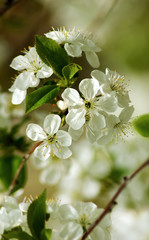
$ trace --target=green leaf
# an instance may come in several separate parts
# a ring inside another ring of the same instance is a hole
[[[51,229],[43,229],[41,233],[41,240],[50,240],[51,239],[52,231]]]
[[[54,72],[57,76],[62,77],[62,71],[63,67],[69,64],[70,62],[69,58],[64,48],[61,47],[55,40],[48,38],[44,36],[36,36],[36,50],[40,57],[44,63],[52,68]]]
[[[46,85],[36,90],[28,95],[27,94],[26,101],[26,113],[28,113],[36,109],[42,105],[46,103],[50,103],[58,94],[60,90],[60,87],[58,87],[54,85]]]
[[[40,236],[42,231],[45,227],[46,209],[46,202],[45,204],[46,198],[46,191],[44,191],[37,199],[33,201],[28,210],[27,217],[28,225],[32,234],[35,239],[40,240],[41,240],[41,238]]]
[[[77,64],[73,63],[72,63],[68,65],[63,68],[62,71],[63,75],[66,80],[71,80],[75,75],[78,71],[82,70],[82,67]]]
[[[0,157],[0,179],[3,186],[5,190],[9,190],[8,189],[17,171],[19,166],[22,161],[22,158],[20,156],[14,155],[5,155]],[[20,173],[20,174],[18,178],[17,183],[13,190],[12,189],[12,193],[23,187],[25,185],[27,172],[26,170],[26,166],[24,166]]]
[[[23,231],[19,228],[18,229],[12,230],[8,232],[5,232],[2,237],[2,239],[11,239],[26,240],[34,240],[34,238],[33,238],[27,233]]]
[[[138,133],[144,137],[149,137],[149,114],[144,114],[146,115],[142,115],[137,118],[133,121],[133,125],[135,129]]]

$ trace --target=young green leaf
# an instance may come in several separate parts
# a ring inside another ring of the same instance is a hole
[[[15,175],[22,160],[23,159],[19,156],[15,155],[5,155],[0,157],[0,179],[4,189],[7,190],[9,187]],[[26,166],[24,166],[19,175],[16,186],[14,188],[12,191],[12,193],[21,188],[25,185],[26,179]]]
[[[77,64],[73,63],[72,63],[68,65],[63,68],[62,71],[63,75],[66,80],[71,80],[75,75],[78,71],[82,70],[82,67]]]
[[[51,239],[52,231],[51,229],[43,229],[41,233],[41,240],[50,240]]]
[[[133,121],[133,125],[135,129],[138,133],[144,137],[149,137],[149,114],[144,114],[146,115],[142,115],[137,118]]]
[[[28,225],[33,236],[36,240],[42,240],[41,237],[41,233],[42,231],[45,227],[46,209],[46,192],[44,191],[37,199],[33,201],[28,210],[27,217]]]
[[[61,47],[55,40],[48,38],[44,36],[36,36],[36,50],[40,57],[44,63],[52,68],[54,72],[57,76],[62,77],[62,71],[63,67],[69,64],[70,62],[69,58],[64,48]]]
[[[4,240],[11,239],[26,240],[34,240],[34,238],[33,238],[27,233],[21,230],[23,229],[19,228],[17,229],[15,229],[4,233],[2,237],[2,239],[6,239]]]
[[[58,87],[54,85],[46,85],[36,90],[28,95],[27,94],[26,101],[26,113],[28,113],[36,109],[42,105],[46,103],[50,103],[58,94],[60,90],[60,87]]]

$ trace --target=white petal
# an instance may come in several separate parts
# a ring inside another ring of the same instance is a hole
[[[83,235],[83,231],[81,226],[79,226],[81,225],[73,222],[68,222],[70,223],[65,224],[61,231],[60,232],[60,236],[61,236],[63,240],[77,240],[81,239],[82,235]]]
[[[87,124],[86,127],[86,136],[90,143],[94,143],[99,136],[101,135],[100,131],[96,132],[98,131],[93,131]]]
[[[44,121],[44,130],[50,135],[52,135],[57,132],[59,128],[61,123],[61,119],[59,115],[54,114],[51,114],[47,115]]]
[[[85,79],[81,81],[79,85],[79,89],[81,93],[82,93],[85,98],[86,99],[90,99],[94,98],[100,88],[98,80],[94,79]]]
[[[80,108],[76,109],[71,109],[67,115],[66,117],[66,121],[69,126],[75,130],[77,130],[81,128],[84,124],[85,122],[85,118],[86,110],[83,108]]]
[[[20,56],[15,57],[12,61],[10,65],[10,67],[14,68],[13,69],[21,71],[22,70],[27,69],[30,65],[30,63],[28,59],[24,56],[18,55]]]
[[[89,64],[94,68],[98,68],[100,65],[98,57],[96,53],[94,52],[85,52],[86,58]]]
[[[97,212],[97,208],[96,204],[92,203],[93,202],[88,202],[76,201],[74,204],[75,209],[76,209],[79,214],[80,217],[81,215],[85,214],[88,220],[89,218],[92,221],[94,221],[96,218],[97,213],[95,216],[96,210]]]
[[[52,68],[49,67],[45,65],[39,70],[38,69],[37,75],[36,73],[37,78],[46,78],[50,77],[53,73],[53,72]]]
[[[83,102],[78,92],[76,92],[78,91],[72,88],[67,88],[67,90],[66,88],[62,94],[62,97],[68,106],[82,105],[83,103]]]
[[[68,204],[64,204],[60,206],[59,211],[59,215],[61,220],[64,221],[73,221],[77,219],[78,219],[79,216],[78,213],[75,208]]]
[[[100,114],[98,115],[94,114],[94,116],[93,114],[88,123],[88,124],[91,129],[95,131],[99,131],[100,129],[104,128],[106,124],[105,119],[105,117],[104,116]]]
[[[40,176],[40,182],[46,184],[50,185],[54,185],[57,184],[60,179],[61,175],[60,169],[57,165],[56,167],[56,164],[54,164],[52,165],[43,171],[42,172]]]
[[[74,141],[76,141],[80,138],[83,133],[84,129],[83,127],[77,130],[72,129],[74,128],[69,127],[68,131]]]
[[[111,140],[112,142],[113,136],[113,130],[109,130],[111,131],[108,131],[105,135],[95,141],[100,145],[103,145],[109,143]]]
[[[26,90],[22,91],[22,90],[16,88],[13,93],[12,98],[12,104],[16,105],[19,104],[23,102],[26,96],[27,92]],[[10,88],[9,90],[11,91]]]
[[[47,136],[43,129],[39,126],[40,125],[35,124],[32,123],[28,125],[26,131],[26,135],[31,139],[34,141],[42,141],[42,140],[47,138]]]
[[[124,94],[117,93],[118,101],[119,106],[123,108],[124,107],[128,107],[130,102],[130,99],[128,93]]]
[[[82,53],[82,51],[79,45],[75,44],[73,44],[65,43],[64,47],[69,56],[76,57],[80,57]]]
[[[9,196],[5,196],[4,199],[3,204],[2,204],[8,211],[14,208],[18,208],[18,204],[16,199],[12,197]]]
[[[34,151],[34,156],[42,160],[46,160],[49,156],[50,158],[51,153],[52,155],[51,145],[47,143],[46,145],[46,142],[44,142],[38,146]]]
[[[98,239],[103,240],[107,240],[105,238],[105,234],[103,229],[101,227],[97,226],[91,233],[90,236],[92,240],[97,240]]]
[[[121,121],[119,119],[117,116],[113,115],[112,116],[111,114],[106,117],[107,128],[111,129],[112,128]]]
[[[53,154],[59,158],[61,159],[65,159],[69,158],[72,154],[72,153],[68,147],[61,147],[61,146],[57,144],[58,145],[54,145],[52,149],[53,150]]]
[[[110,95],[103,97],[99,103],[100,107],[105,111],[109,112],[113,112],[117,109],[118,103],[117,105],[117,100],[115,96],[111,96]]]
[[[15,209],[15,210],[10,211],[8,214],[9,221],[11,225],[12,228],[18,226],[22,223],[22,218],[21,220],[22,215],[20,210],[19,209]]]
[[[57,140],[59,144],[65,147],[66,146],[70,146],[72,143],[72,139],[69,133],[65,131],[61,130],[59,130],[56,135]]]
[[[133,106],[129,106],[131,107],[124,108],[121,112],[119,116],[119,118],[122,122],[126,123],[125,122],[127,123],[130,119],[134,111],[134,107]]]
[[[107,79],[107,76],[102,72],[98,70],[93,70],[91,73],[91,75],[93,79],[97,79],[100,83],[101,84],[106,83]]]
[[[21,90],[25,90],[30,87],[34,87],[38,86],[40,80],[36,78],[33,72],[25,71],[24,72],[18,75],[14,83],[16,88],[19,88]]]

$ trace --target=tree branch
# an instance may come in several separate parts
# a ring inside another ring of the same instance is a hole
[[[0,16],[4,15],[5,13],[6,12],[15,5],[21,1],[22,0],[6,0],[4,4],[0,9]]]
[[[17,180],[22,169],[25,164],[30,156],[32,154],[36,147],[37,147],[43,142],[41,141],[37,143],[29,152],[30,153],[28,153],[24,156],[22,158],[22,162],[21,162],[17,171],[14,177],[8,190],[7,195],[10,195],[13,189],[16,185],[17,184]]]
[[[147,159],[140,167],[136,169],[136,171],[132,173],[129,177],[125,177],[124,176],[123,181],[119,187],[117,191],[113,197],[110,201],[105,208],[105,210],[103,212],[89,228],[84,234],[85,235],[83,235],[81,240],[85,240],[88,236],[94,229],[102,220],[109,212],[114,204],[115,204],[115,201],[120,194],[129,182],[141,171],[147,166],[149,165],[149,159]]]

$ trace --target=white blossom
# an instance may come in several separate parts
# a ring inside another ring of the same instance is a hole
[[[102,72],[98,70],[95,70],[91,72],[91,76],[95,79],[97,79],[100,83],[102,87],[103,91],[103,92],[111,94],[113,92],[116,96],[117,97],[119,106],[123,108],[124,107],[128,107],[128,106],[130,102],[129,96],[127,88],[128,85],[125,80],[125,77],[120,75],[120,74],[115,71],[112,71],[107,68],[106,67],[105,74]]]
[[[100,86],[98,81],[95,79],[85,79],[80,82],[79,87],[80,93],[80,95],[76,89],[70,88],[65,89],[63,93],[62,92],[62,97],[66,103],[68,107],[68,113],[66,117],[66,121],[70,128],[69,130],[73,137],[77,139],[78,135],[80,135],[83,131],[82,127],[85,123],[86,126],[86,132],[88,139],[92,142],[94,142],[99,134],[100,134],[100,130],[105,127],[105,118],[103,112],[104,111],[112,112],[116,110],[117,106],[117,102],[115,96],[109,95],[103,95],[101,94],[102,90]]]
[[[30,49],[29,47],[29,51],[25,51],[25,55],[24,56],[20,55],[14,58],[11,64],[10,65],[13,69],[17,70],[21,73],[17,76],[13,84],[9,90],[11,92],[13,92],[12,101],[13,104],[20,104],[25,98],[27,93],[27,89],[30,87],[36,87],[39,85],[40,79],[45,78],[47,78],[51,76],[53,72],[51,68],[42,62],[42,61],[36,51],[35,47],[31,47]]]
[[[26,130],[26,133],[28,137],[34,141],[42,141],[42,143],[35,149],[34,154],[35,157],[45,160],[52,155],[64,159],[69,158],[72,154],[68,147],[69,146],[70,146],[72,141],[71,136],[67,132],[62,130],[58,130],[60,126],[61,122],[61,118],[57,115],[53,114],[50,114],[45,118],[44,123],[44,128],[42,128],[38,125],[33,123],[29,124]]]
[[[106,119],[106,127],[107,128],[103,129],[102,134],[99,138],[99,139],[96,140],[98,144],[105,144],[113,140],[114,139],[117,143],[118,138],[122,137],[123,136],[127,136],[131,133],[130,120],[134,110],[134,108],[133,106],[129,106],[131,107],[124,108],[121,112],[119,116],[120,117],[118,117],[114,115],[108,115]]]
[[[63,204],[59,209],[59,213],[61,222],[64,224],[61,229],[59,234],[62,238],[67,240],[72,239],[79,240],[83,234],[89,227],[91,225],[92,225],[97,218],[103,211],[103,209],[98,209],[96,205],[95,204],[90,202],[86,203],[82,202],[74,202],[76,203],[72,206],[68,204]],[[110,239],[109,231],[110,223],[111,225],[110,219],[108,214],[95,229],[90,233],[89,238],[89,239],[94,240],[100,239],[102,240],[106,240]],[[69,230],[67,229],[71,229],[71,231]]]
[[[100,52],[101,50],[94,42],[92,39],[92,38],[91,34],[85,34],[80,31],[81,30],[77,30],[74,28],[71,30],[66,30],[65,27],[55,30],[54,28],[53,31],[51,31],[45,34],[45,36],[52,39],[56,41],[60,44],[63,44],[66,51],[69,56],[74,57],[78,57],[82,56],[82,52],[84,52],[86,56],[86,58],[90,65],[95,68],[98,68],[100,64],[99,65],[99,60],[97,55],[96,52]]]

